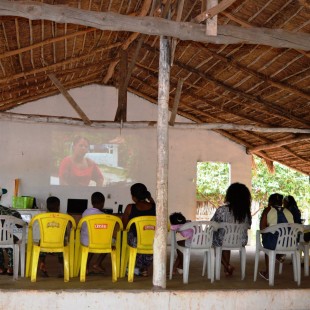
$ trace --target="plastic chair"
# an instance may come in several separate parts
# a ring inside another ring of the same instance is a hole
[[[256,235],[256,251],[255,255],[254,278],[255,282],[257,278],[259,259],[260,250],[261,251],[268,255],[269,261],[269,285],[274,286],[275,262],[276,258],[276,254],[292,255],[294,277],[294,281],[300,286],[301,274],[300,253],[298,249],[298,245],[297,240],[298,236],[303,230],[303,226],[300,224],[295,224],[283,223],[281,224],[273,225],[262,230],[257,230]],[[271,250],[264,248],[262,244],[261,245],[260,235],[266,233],[275,233],[278,232],[278,237],[275,249]]]
[[[69,277],[73,277],[74,265],[74,241],[76,224],[74,218],[70,215],[59,213],[51,213],[47,213],[39,214],[33,217],[29,223],[27,251],[26,270],[26,277],[31,276],[31,282],[36,282],[37,269],[40,252],[62,252],[64,260],[64,282],[69,282]],[[35,222],[38,222],[40,230],[40,239],[39,243],[33,242],[33,226]],[[69,243],[67,242],[66,233],[69,229]]]
[[[0,248],[13,248],[13,280],[18,279],[19,263],[20,261],[21,271],[21,276],[24,277],[25,263],[25,243],[26,229],[27,223],[20,219],[13,216],[5,215],[0,215]],[[17,228],[16,225],[22,226],[22,239],[15,243],[14,242],[14,236],[16,233]]]
[[[136,254],[153,254],[153,243],[155,235],[156,223],[156,216],[142,216],[131,219],[127,225],[126,229],[123,233],[122,250],[122,260],[121,277],[125,276],[126,269],[128,264],[128,282],[133,282],[134,278],[134,271],[136,259]],[[129,245],[127,241],[128,233],[132,225],[136,225],[137,237],[137,245],[135,248]]]
[[[75,274],[77,277],[80,270],[80,281],[85,283],[86,277],[86,270],[88,255],[88,253],[111,253],[112,269],[112,282],[116,282],[120,272],[120,263],[121,241],[121,232],[123,228],[122,220],[118,217],[113,215],[97,214],[86,216],[80,220],[77,229],[76,236],[75,259]],[[86,224],[88,229],[89,245],[87,246],[80,243],[80,237],[81,229],[83,224]],[[117,224],[119,227],[116,237],[116,242],[113,241],[113,235]]]
[[[310,225],[303,225],[304,231],[300,237],[300,241],[298,244],[298,249],[304,253],[304,276],[309,276],[309,256],[310,242],[308,241],[304,241],[304,233],[306,232],[310,232]]]
[[[188,281],[189,273],[190,257],[192,250],[204,254],[203,268],[202,272],[202,276],[204,276],[206,267],[207,264],[208,270],[208,279],[210,279],[212,284],[214,281],[214,276],[215,270],[214,266],[215,260],[215,252],[212,246],[213,238],[213,232],[218,229],[219,224],[215,222],[205,221],[194,221],[185,224],[176,231],[171,230],[171,241],[170,264],[170,270],[169,279],[172,279],[173,266],[174,262],[175,251],[176,249],[180,250],[183,254],[183,283],[187,285]],[[181,232],[189,229],[193,229],[193,234],[192,239],[187,241],[184,246],[178,244],[176,238],[177,232]]]
[[[221,247],[216,247],[216,280],[220,280],[221,266],[222,250],[239,250],[240,260],[241,278],[243,281],[245,277],[246,261],[246,251],[245,246],[242,245],[243,237],[247,232],[249,225],[244,223],[240,224],[236,223],[232,223],[220,222],[219,225],[219,234],[221,229],[225,230],[224,231],[224,235],[222,245]]]

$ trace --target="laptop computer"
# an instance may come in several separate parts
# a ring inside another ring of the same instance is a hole
[[[87,208],[88,204],[88,200],[86,199],[73,199],[69,198],[67,201],[67,214],[74,215],[82,215],[82,214]]]

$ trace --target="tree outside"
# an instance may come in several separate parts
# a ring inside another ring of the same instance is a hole
[[[255,156],[253,158],[252,181],[252,197],[253,201],[252,210],[252,215],[260,215],[261,211],[266,207],[269,195],[277,192],[286,195],[293,195],[302,213],[302,217],[309,222],[310,188],[310,180],[309,176],[305,175],[278,163],[274,163],[274,173],[271,173],[263,160]],[[225,192],[230,183],[230,167],[228,163],[208,162],[199,162],[197,165],[197,202],[206,201],[208,205],[215,207],[219,206],[224,202]]]

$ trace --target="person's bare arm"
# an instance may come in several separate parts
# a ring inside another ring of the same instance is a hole
[[[130,204],[128,204],[125,209],[124,213],[122,217],[122,220],[124,229],[126,229],[126,227],[129,221],[129,216],[131,212],[132,205]]]
[[[265,208],[262,214],[260,221],[260,230],[262,230],[266,228],[267,226],[268,228],[267,215],[270,210],[270,207],[266,207],[268,208]]]

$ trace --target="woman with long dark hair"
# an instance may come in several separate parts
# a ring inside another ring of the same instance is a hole
[[[217,209],[211,221],[233,223],[247,223],[250,229],[251,223],[251,195],[249,190],[244,184],[238,183],[234,183],[229,186],[226,192],[225,200],[225,204]],[[230,250],[222,250],[222,262],[226,276],[231,276],[235,268],[230,265]],[[221,246],[223,241],[224,236],[224,232],[221,228],[219,231],[214,232],[213,239],[213,246]],[[242,240],[242,244],[244,247],[247,243],[248,239],[247,231],[245,231]]]
[[[156,216],[156,209],[155,202],[152,197],[150,193],[145,185],[141,183],[136,183],[132,185],[130,190],[131,192],[132,199],[134,203],[128,204],[124,212],[122,219],[123,225],[125,229],[129,221],[134,218],[142,216]],[[150,267],[153,261],[153,255],[149,254],[137,254],[136,261],[136,272],[140,275],[144,276],[148,276]],[[137,243],[137,234],[135,225],[132,225],[130,230],[128,234],[128,244],[133,247],[136,247]]]

